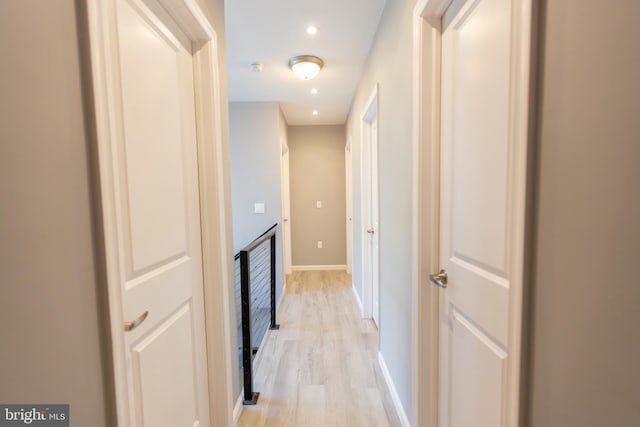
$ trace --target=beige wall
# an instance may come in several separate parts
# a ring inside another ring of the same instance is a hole
[[[640,425],[640,284],[638,273],[640,250],[640,50],[640,1],[623,0],[611,5],[595,0],[545,1],[542,16],[541,102],[539,120],[539,167],[533,295],[532,361],[529,426],[534,427],[630,427]]]
[[[76,1],[25,0],[0,2],[0,44],[2,53],[0,95],[0,333],[0,403],[70,403],[72,425],[111,426],[106,374],[102,367],[108,359],[103,339],[105,324],[100,315],[100,283],[97,279],[88,162],[88,150],[80,73]]]
[[[0,2],[0,76],[0,262],[0,403],[70,403],[72,425],[114,426],[105,320],[102,314],[104,286],[97,271],[98,262],[89,156],[92,150],[87,134],[90,115],[83,100],[88,93],[81,77],[81,69],[88,66],[86,50],[81,49],[88,43],[84,2],[71,0],[22,0]],[[224,46],[223,0],[198,0],[217,31],[221,64],[223,135],[227,142],[226,73]],[[230,229],[230,196],[227,190],[228,224]],[[228,160],[223,173],[228,176]],[[230,341],[236,343],[234,330]]]
[[[380,260],[380,352],[384,358],[407,416],[411,419],[412,409],[412,327],[411,321],[412,303],[412,240],[414,233],[412,225],[412,174],[413,169],[412,146],[412,92],[412,14],[415,0],[388,1],[348,118],[347,137],[352,137],[353,168],[353,243],[353,276],[354,286],[362,299],[362,264],[361,241],[365,228],[362,222],[361,168],[361,116],[375,85],[379,84],[378,108],[379,144]]]
[[[288,132],[288,140],[290,151],[290,190],[291,208],[292,262],[293,266],[329,265],[346,265],[345,196],[345,175],[344,150],[346,142],[344,126],[290,126]],[[323,241],[323,249],[317,249],[317,241]],[[316,206],[316,201],[322,201],[322,206],[319,210]]]

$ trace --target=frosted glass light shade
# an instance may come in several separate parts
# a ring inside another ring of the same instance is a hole
[[[289,66],[295,75],[299,78],[304,80],[308,80],[312,79],[317,76],[321,69],[323,65],[323,61],[319,58],[314,56],[308,55],[300,55],[302,56],[297,56],[289,60]]]

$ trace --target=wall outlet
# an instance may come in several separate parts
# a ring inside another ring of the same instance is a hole
[[[317,247],[318,249],[322,249],[323,247],[323,243],[322,241],[318,241],[317,243]]]
[[[319,199],[316,203],[316,207],[319,209],[320,208],[322,208],[322,201],[320,200]]]

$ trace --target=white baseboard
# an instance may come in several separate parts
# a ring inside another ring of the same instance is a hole
[[[233,426],[236,426],[243,410],[243,402],[242,393],[240,393],[237,400],[233,410]]]
[[[346,270],[346,265],[299,265],[297,266],[292,266],[292,271],[320,271],[341,270]]]
[[[353,283],[352,284],[352,289],[356,303],[358,307],[360,315],[363,317],[364,317],[363,305],[359,295]]]
[[[379,365],[388,388],[397,413],[401,423],[402,427],[412,427],[407,416],[392,379],[383,357],[382,353],[378,352],[378,359]]]

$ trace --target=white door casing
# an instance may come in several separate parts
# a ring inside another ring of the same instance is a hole
[[[225,286],[218,284],[228,282],[228,243],[225,228],[228,221],[223,202],[225,195],[220,127],[215,33],[198,7],[191,0],[161,5],[153,1],[115,0],[90,3],[88,9],[96,115],[96,130],[111,333],[117,419],[119,426],[228,425],[231,411],[229,293]],[[122,326],[135,319],[144,319],[135,329],[125,332]],[[215,185],[199,186],[203,179]],[[210,399],[210,390],[220,400]]]
[[[363,317],[372,318],[379,328],[379,243],[380,229],[379,225],[378,186],[378,85],[376,84],[361,116],[361,160],[362,208],[361,212],[363,228],[362,233],[362,250],[363,258],[362,262],[363,294]]]
[[[416,326],[416,366],[420,367],[414,387],[416,398],[414,416],[421,426],[517,426],[519,420],[520,373],[522,338],[522,302],[525,256],[525,216],[527,205],[527,184],[529,116],[529,65],[531,58],[531,3],[527,0],[425,0],[417,4],[414,15],[416,118],[414,145],[418,172],[415,177],[418,238],[430,238],[431,242],[413,242],[416,253],[414,322]],[[434,274],[442,266],[448,271],[448,288],[438,289],[424,276],[425,266]]]

